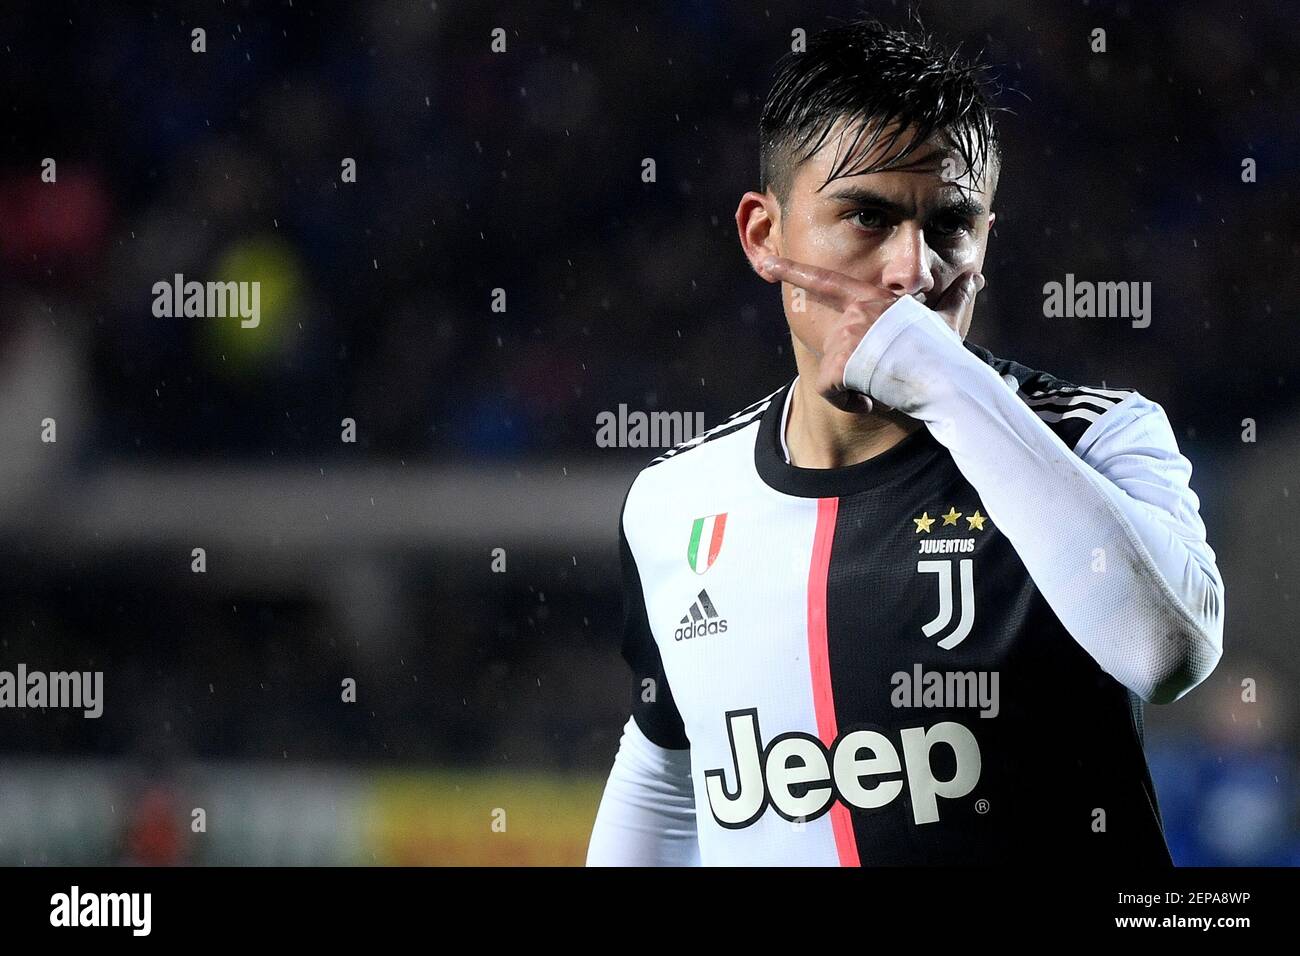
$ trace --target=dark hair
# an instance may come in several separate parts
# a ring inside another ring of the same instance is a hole
[[[984,67],[961,59],[941,48],[926,33],[891,29],[874,20],[862,20],[823,30],[808,39],[806,52],[789,52],[780,61],[760,119],[760,187],[771,188],[784,208],[797,167],[821,148],[835,123],[844,116],[856,123],[851,144],[821,188],[838,178],[898,167],[922,144],[939,132],[978,181],[998,167],[999,151],[992,106],[983,84]],[[845,169],[852,157],[869,155],[876,143],[885,145],[880,156],[889,156],[905,134],[909,138],[897,155],[852,169]],[[857,149],[864,135],[868,137],[860,154]]]

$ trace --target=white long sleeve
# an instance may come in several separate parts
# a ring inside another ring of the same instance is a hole
[[[586,866],[692,866],[700,864],[689,750],[665,749],[647,739],[632,717],[628,719],[598,810],[588,849]]]
[[[940,317],[910,297],[904,297],[884,312],[849,358],[844,384],[923,422],[982,498],[990,518],[1012,543],[1040,592],[1073,637],[1106,672],[1147,702],[1164,703],[1178,699],[1210,674],[1222,654],[1224,587],[1199,514],[1199,501],[1189,485],[1190,463],[1181,454],[1162,408],[1135,393],[1096,419],[1072,451],[997,372],[970,352]]]

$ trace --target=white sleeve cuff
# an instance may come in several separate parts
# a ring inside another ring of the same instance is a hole
[[[961,337],[935,314],[911,296],[903,296],[884,311],[868,331],[850,357],[846,364],[843,383],[846,388],[868,394],[894,407],[899,407],[882,394],[875,390],[890,391],[874,381],[882,358],[899,335],[919,321],[945,332],[960,347]]]

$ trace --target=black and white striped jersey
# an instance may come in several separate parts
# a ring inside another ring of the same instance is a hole
[[[1067,862],[1170,863],[1142,747],[1141,703],[1174,701],[1206,676],[1221,655],[1223,588],[1183,458],[1162,409],[1132,389],[1079,387],[963,343],[933,312],[906,298],[881,315],[850,362],[845,381],[924,424],[887,452],[848,468],[806,469],[790,464],[784,430],[792,401],[821,401],[794,380],[701,436],[660,456],[637,476],[619,521],[626,600],[622,650],[634,673],[633,706],[601,804],[589,849],[588,864],[842,865]]]

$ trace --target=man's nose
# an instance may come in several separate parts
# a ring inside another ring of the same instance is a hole
[[[935,285],[932,268],[931,253],[925,241],[923,230],[911,224],[902,223],[884,245],[885,260],[880,283],[898,296],[922,293],[928,295]]]

